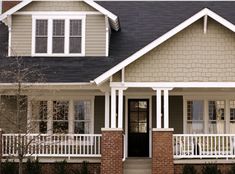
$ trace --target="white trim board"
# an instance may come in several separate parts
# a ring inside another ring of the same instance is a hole
[[[229,29],[234,32],[235,32],[235,25],[230,22],[212,11],[206,8],[203,9],[174,28],[169,31],[163,35],[144,47],[129,57],[112,68],[95,79],[94,81],[96,84],[100,84],[106,80],[111,76],[139,58],[158,46],[181,31],[189,26],[201,18],[205,16],[208,16],[221,24],[225,27]]]
[[[110,87],[115,88],[130,88],[128,87],[135,88],[163,88],[161,89],[168,88],[235,88],[235,82],[123,82],[125,83],[119,82],[110,82]]]
[[[112,21],[112,25],[113,29],[117,31],[118,29],[119,31],[119,25],[118,16],[117,16],[103,7],[92,0],[81,0],[83,1],[87,4],[89,5],[98,11],[105,15]],[[24,0],[18,4],[4,13],[0,16],[0,21],[1,21],[8,17],[9,16],[10,16],[27,5],[32,2],[37,0]]]

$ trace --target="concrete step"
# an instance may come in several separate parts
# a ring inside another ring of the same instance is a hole
[[[152,160],[148,158],[129,158],[125,160],[124,165],[124,174],[151,174],[152,170],[151,171],[152,165]]]

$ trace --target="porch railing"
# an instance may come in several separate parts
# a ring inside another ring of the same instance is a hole
[[[198,159],[207,158],[212,158],[217,159],[222,158],[226,159],[235,157],[235,134],[176,134],[174,135],[173,136],[173,145],[174,157],[175,159],[186,158],[200,158]]]
[[[74,157],[101,157],[101,135],[99,134],[54,134],[50,135],[46,134],[2,134],[2,157],[16,156],[20,153],[26,156],[49,157],[69,157],[67,158]]]

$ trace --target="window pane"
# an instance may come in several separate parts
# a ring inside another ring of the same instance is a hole
[[[70,53],[81,53],[81,20],[70,20],[70,42],[69,40],[70,48]]]
[[[64,36],[65,21],[63,20],[53,20],[53,36]]]
[[[64,37],[53,37],[53,53],[64,53]]]
[[[87,100],[83,100],[85,101],[75,101],[74,104],[75,120],[74,125],[74,133],[82,133],[80,134],[86,133],[90,133],[91,109],[91,101]]]
[[[36,30],[35,47],[35,52],[38,53],[47,53],[47,37],[48,25],[47,20],[36,20]]]
[[[68,112],[69,102],[67,101],[53,101],[53,120],[62,121],[67,121],[68,119]]]
[[[36,43],[35,52],[38,53],[47,53],[47,37],[36,37]]]
[[[81,20],[70,20],[70,36],[81,36]]]
[[[88,122],[75,122],[75,126],[74,133],[81,134],[89,134],[90,132],[90,123]]]
[[[194,100],[192,101],[187,101],[187,133],[203,133],[204,129],[203,119],[204,111],[204,102],[201,100]]]
[[[223,134],[225,129],[224,113],[225,107],[225,102],[223,101],[209,101],[209,127],[209,133],[214,133]]]
[[[68,133],[68,122],[62,122],[54,121],[53,124],[53,133]]]
[[[70,37],[70,53],[81,53],[81,37]]]
[[[48,27],[47,26],[47,20],[36,20],[36,36],[47,36]]]
[[[53,20],[53,47],[52,52],[55,53],[64,53],[64,37],[65,21],[63,20]]]
[[[229,125],[230,129],[230,133],[234,134],[235,132],[235,100],[231,100],[233,101],[230,101],[229,105],[230,103],[230,127]]]

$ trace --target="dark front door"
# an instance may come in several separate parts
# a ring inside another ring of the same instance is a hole
[[[131,157],[148,157],[149,155],[149,100],[147,99],[129,99],[128,102],[128,156]]]

